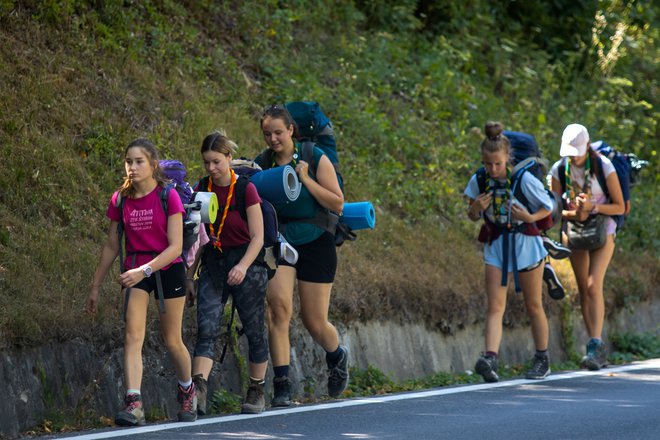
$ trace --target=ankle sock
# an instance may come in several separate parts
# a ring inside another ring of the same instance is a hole
[[[497,352],[490,351],[486,351],[485,356],[486,357],[497,358],[498,355]]]
[[[251,383],[262,385],[265,384],[265,379],[260,379],[254,378],[250,376],[249,379]]]
[[[547,357],[547,349],[545,350],[536,350],[535,356],[540,358]]]
[[[141,391],[138,389],[127,389],[126,394],[127,395],[136,395],[140,396],[141,395]]]
[[[338,347],[335,351],[331,352],[326,352],[326,362],[331,365],[335,365],[339,362],[341,355],[342,351],[339,345]]]
[[[178,383],[181,388],[186,391],[189,389],[192,383],[192,379],[191,377],[188,381],[184,382],[183,382],[179,380]]]
[[[279,378],[282,377],[288,377],[289,373],[289,365],[284,365],[280,366],[276,366],[273,368],[274,372],[274,376]]]

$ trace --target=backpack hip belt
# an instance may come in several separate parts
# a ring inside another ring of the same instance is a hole
[[[317,213],[314,217],[306,218],[295,218],[291,217],[283,218],[279,218],[280,227],[282,234],[286,229],[286,224],[291,223],[302,223],[311,224],[334,235],[336,233],[337,225],[339,221],[339,215],[331,210],[322,209],[317,211]]]

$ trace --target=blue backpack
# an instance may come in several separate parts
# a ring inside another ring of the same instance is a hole
[[[611,216],[617,226],[617,231],[623,228],[626,219],[630,212],[631,188],[636,185],[641,181],[641,171],[649,162],[639,159],[634,153],[621,153],[601,140],[591,143],[591,148],[611,161],[616,171],[625,205],[625,209],[624,214]],[[601,163],[596,176],[601,187],[607,198],[611,200],[603,168]],[[563,173],[559,173],[559,180],[563,191],[565,188],[565,178]],[[565,167],[565,157],[561,163],[561,167]]]
[[[633,153],[621,153],[614,148],[603,141],[599,140],[591,144],[591,147],[610,160],[613,164],[618,177],[625,205],[625,211],[623,215],[612,216],[617,224],[617,229],[622,228],[625,222],[626,217],[630,214],[631,202],[631,188],[637,185],[641,182],[641,170],[648,165],[648,161],[642,160]],[[609,194],[604,175],[600,173],[598,174],[599,182],[609,199]]]
[[[624,214],[611,216],[617,225],[617,230],[621,229],[625,222],[626,217],[630,211],[630,180],[632,172],[631,166],[627,159],[624,155],[605,143],[601,140],[593,143],[591,147],[602,155],[608,158],[613,164],[618,177],[624,201],[625,207]],[[597,174],[598,182],[609,200],[610,196],[603,170],[601,165]]]
[[[285,106],[295,121],[298,127],[298,140],[304,145],[309,143],[322,149],[333,165],[335,169],[341,187],[343,192],[343,181],[339,169],[339,162],[335,137],[332,123],[329,118],[325,115],[317,102],[299,101],[285,103]]]
[[[560,196],[559,196],[546,187],[546,177],[548,170],[548,162],[543,156],[533,135],[527,133],[504,130],[502,134],[509,139],[511,149],[510,153],[513,167],[512,172],[512,190],[514,197],[522,203],[525,207],[529,209],[529,202],[527,198],[524,194],[519,183],[524,172],[529,172],[537,178],[546,188],[546,192],[552,200],[554,208],[550,214],[544,218],[536,222],[536,227],[541,231],[546,231],[550,229],[561,221],[561,213],[562,205]],[[480,193],[484,192],[486,188],[486,175],[485,170],[482,166],[476,173],[477,181]]]

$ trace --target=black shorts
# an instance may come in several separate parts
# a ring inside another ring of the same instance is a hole
[[[297,271],[297,279],[301,281],[320,283],[333,283],[336,274],[337,262],[337,255],[334,235],[328,232],[324,232],[319,238],[309,243],[294,246],[298,253],[298,262],[294,265],[281,261],[278,265],[295,267]]]
[[[160,298],[157,288],[157,274],[160,274],[161,281],[164,299],[177,298],[182,297],[186,295],[185,283],[186,279],[184,264],[180,262],[172,265],[166,270],[162,269],[154,273],[149,277],[144,279],[131,288],[134,289],[140,289],[150,293],[154,290],[156,299]]]

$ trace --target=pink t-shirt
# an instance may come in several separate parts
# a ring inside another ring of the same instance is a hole
[[[162,187],[157,186],[152,192],[145,196],[137,199],[125,198],[123,206],[123,216],[116,205],[118,192],[114,193],[110,201],[106,215],[113,221],[120,221],[123,217],[126,254],[124,265],[126,270],[141,266],[152,260],[155,254],[159,254],[167,248],[169,244],[167,236],[167,219],[163,210],[160,198]],[[185,212],[179,196],[176,190],[170,190],[168,200],[168,216]],[[166,269],[174,263],[182,262],[182,258],[178,257],[162,269]],[[135,255],[135,264],[132,263]]]
[[[240,246],[249,243],[251,239],[247,222],[241,216],[238,210],[232,208],[228,213],[220,235],[220,240],[222,248],[230,248]],[[215,192],[218,199],[219,209],[214,227],[216,234],[221,220],[229,191],[229,186],[224,187],[213,184],[212,191]],[[246,187],[245,196],[245,204],[246,208],[262,202],[253,183],[249,182]],[[230,207],[234,207],[236,204],[235,192],[230,202]],[[206,187],[202,188],[195,188],[196,191],[207,191]],[[208,237],[214,241],[214,237]]]

